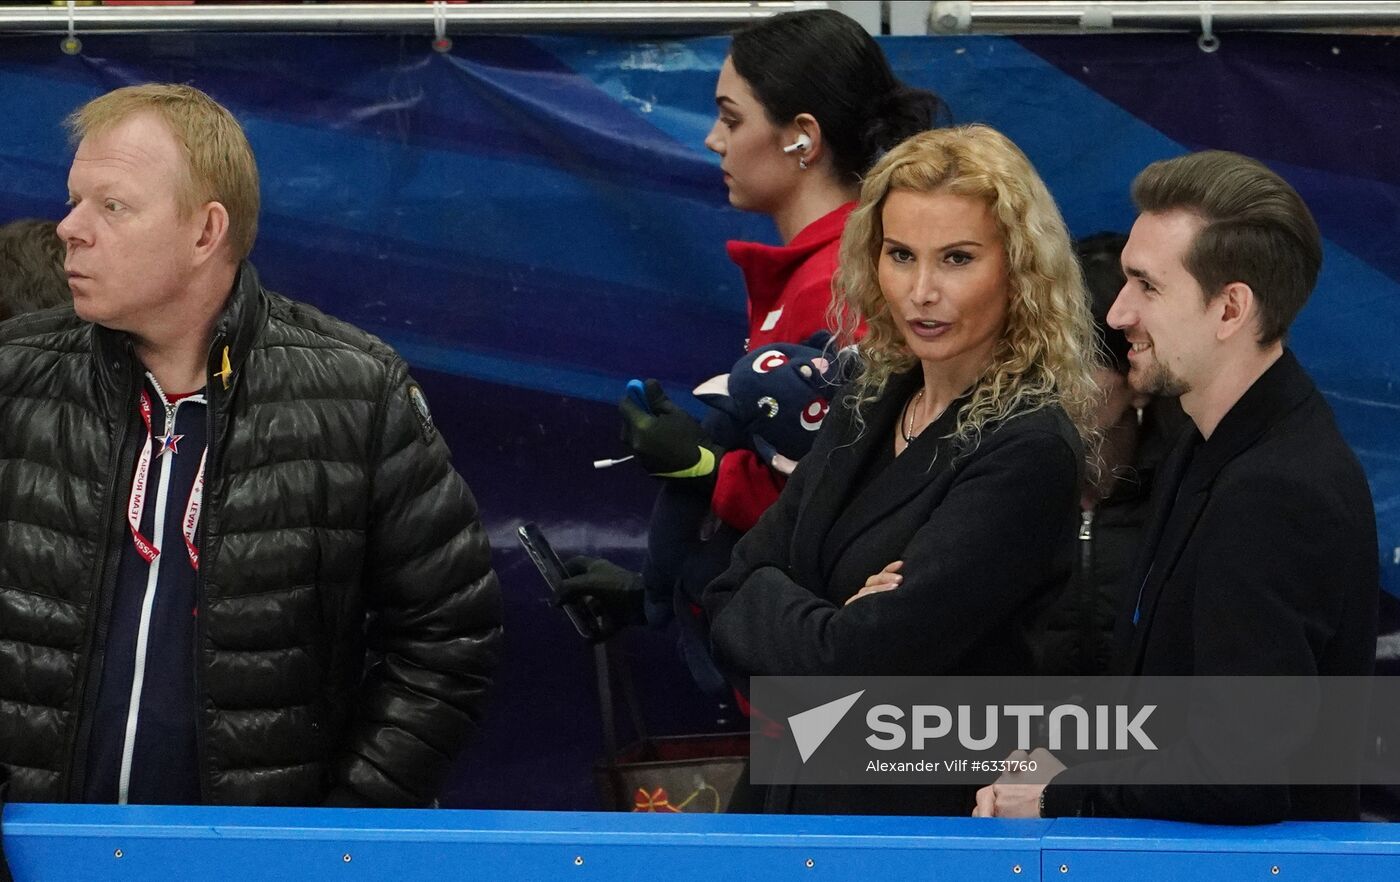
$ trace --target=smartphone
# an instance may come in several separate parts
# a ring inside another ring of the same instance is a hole
[[[540,529],[533,523],[526,523],[518,528],[518,539],[551,589],[551,594],[557,598],[563,582],[569,575]],[[602,633],[601,621],[582,603],[572,602],[560,604],[580,636],[595,643]]]

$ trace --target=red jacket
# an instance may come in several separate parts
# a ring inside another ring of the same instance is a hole
[[[749,333],[746,351],[774,342],[801,343],[817,332],[827,328],[827,311],[832,298],[831,283],[838,264],[839,242],[847,217],[855,206],[854,201],[841,206],[809,224],[788,245],[776,246],[731,240],[726,246],[729,257],[743,272],[748,293]],[[721,458],[711,505],[721,519],[742,532],[752,528],[762,513],[777,499],[786,481],[750,450],[734,450]]]

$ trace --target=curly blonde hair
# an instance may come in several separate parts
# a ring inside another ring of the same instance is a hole
[[[985,125],[967,125],[927,131],[909,138],[885,155],[864,179],[859,204],[847,220],[840,248],[840,266],[834,283],[831,322],[841,340],[850,342],[862,320],[868,329],[858,345],[865,367],[852,386],[857,426],[863,431],[862,407],[880,397],[892,375],[910,369],[917,363],[879,287],[877,268],[883,241],[882,208],[890,191],[945,192],[985,199],[992,209],[1006,249],[1010,294],[1006,327],[968,402],[961,407],[950,437],[963,453],[976,447],[985,428],[1010,416],[1057,404],[1065,410],[1093,459],[1097,447],[1092,413],[1098,394],[1092,372],[1100,362],[1081,271],[1063,220],[1050,193],[1022,151],[1004,135]]]

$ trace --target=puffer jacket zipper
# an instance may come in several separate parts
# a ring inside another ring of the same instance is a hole
[[[75,724],[70,727],[65,753],[69,756],[67,781],[60,781],[60,790],[69,801],[81,801],[85,784],[88,747],[99,692],[93,681],[102,671],[121,546],[113,537],[114,521],[121,476],[134,420],[130,405],[137,391],[133,381],[137,373],[131,369],[134,354],[129,342],[125,349],[126,386],[119,403],[120,424],[109,469],[109,480],[103,502],[103,516],[98,538],[106,546],[101,553],[102,564],[96,568],[92,595],[97,607],[96,615],[89,615],[82,675],[79,680],[74,703],[77,709]]]
[[[1094,523],[1096,510],[1091,509],[1081,511],[1081,523],[1078,535],[1080,550],[1080,563],[1078,583],[1075,587],[1078,593],[1080,626],[1077,674],[1091,674],[1096,663],[1095,646],[1095,614],[1098,597],[1097,579],[1094,569]]]
[[[231,378],[226,376],[220,381],[217,362],[225,344],[226,334],[221,328],[212,343],[206,367],[207,457],[205,476],[205,495],[195,542],[200,554],[200,564],[195,579],[196,607],[192,665],[197,715],[195,729],[196,758],[201,803],[210,804],[213,784],[207,757],[207,732],[204,718],[206,698],[203,688],[202,661],[207,606],[205,574],[209,560],[206,547],[207,527],[216,507],[219,471],[221,464],[219,437],[217,433],[219,400],[223,382],[229,382]]]

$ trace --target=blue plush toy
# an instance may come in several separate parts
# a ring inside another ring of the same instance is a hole
[[[728,374],[714,377],[693,390],[696,396],[714,409],[704,423],[707,434],[724,449],[751,448],[780,473],[790,474],[798,461],[810,450],[838,388],[852,376],[858,360],[853,346],[833,356],[825,348],[831,338],[823,333],[802,344],[769,344],[742,357]],[[647,618],[654,625],[664,624],[674,613],[680,624],[680,648],[699,687],[719,698],[728,695],[728,685],[709,658],[706,637],[699,621],[699,597],[705,586],[723,571],[741,533],[713,516],[708,496],[697,495],[681,482],[664,482],[650,520],[647,562],[643,572]]]
[[[835,392],[853,362],[854,350],[848,350],[831,358],[825,349],[830,335],[819,335],[803,345],[780,343],[763,346],[741,358],[727,375],[719,375],[694,389],[695,396],[728,417],[729,425],[724,433],[739,441],[725,446],[751,446],[769,465],[788,475],[809,449],[826,415]]]

